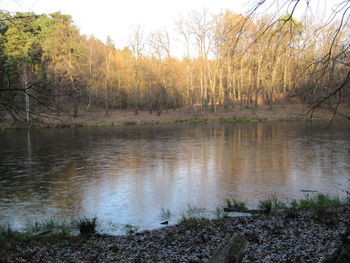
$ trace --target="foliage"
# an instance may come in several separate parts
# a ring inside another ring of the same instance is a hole
[[[160,216],[161,220],[170,220],[172,214],[170,210],[169,209],[161,208]]]
[[[189,230],[192,231],[196,231],[196,229],[203,229],[207,223],[207,220],[203,218],[192,218],[182,217],[178,225],[180,229],[185,231]]]
[[[326,217],[329,213],[328,214],[330,208],[337,206],[343,205],[345,203],[338,197],[333,197],[327,194],[322,194],[320,193],[312,197],[307,196],[306,198],[301,200],[297,203],[297,207],[301,209],[306,209],[313,210],[318,217],[321,218]]]
[[[320,209],[326,208],[324,209],[330,208],[336,206],[342,205],[343,203],[340,199],[339,197],[333,197],[327,194],[326,194],[319,193],[312,197],[308,196],[304,199],[300,200],[298,205],[300,209],[312,209],[316,210],[322,208]]]
[[[200,104],[201,111],[211,110],[215,112],[218,104],[223,105],[226,111],[232,111],[235,104],[239,104],[241,108],[255,109],[260,104],[288,103],[288,99],[318,105],[327,102],[333,112],[334,97],[328,95],[338,95],[337,102],[348,102],[350,94],[346,89],[349,77],[349,49],[347,48],[349,28],[344,26],[336,30],[336,22],[323,27],[315,21],[306,25],[304,21],[297,21],[292,14],[284,14],[271,24],[266,22],[276,19],[272,14],[254,18],[236,14],[228,10],[212,17],[206,12],[193,12],[177,24],[179,35],[184,41],[185,57],[180,59],[171,56],[169,34],[163,30],[152,32],[146,37],[141,27],[136,27],[130,31],[131,40],[129,46],[119,50],[109,36],[105,44],[93,36],[88,37],[81,35],[71,16],[57,12],[45,15],[37,15],[33,13],[17,13],[13,15],[0,11],[0,45],[0,115],[3,119],[8,118],[7,113],[14,119],[23,118],[23,111],[30,111],[31,119],[42,119],[41,113],[67,114],[77,117],[80,109],[85,108],[89,111],[104,109],[107,116],[110,108],[121,109],[135,109],[136,114],[141,109],[160,115],[163,111],[184,106],[193,107]],[[28,105],[24,106],[23,94],[27,94]],[[242,121],[238,118],[231,121]]]
[[[220,207],[216,207],[215,212],[216,219],[217,218],[224,218],[228,217],[227,211],[226,213],[224,210],[224,208]]]
[[[278,199],[276,194],[272,194],[271,196],[264,200],[260,200],[258,205],[258,209],[262,210],[263,212],[268,214],[270,213],[274,213],[285,210],[287,207],[285,203],[279,200]]]
[[[234,209],[236,211],[246,211],[247,209],[247,208],[244,202],[234,199],[227,199],[225,200],[226,204],[226,207],[232,209]]]
[[[70,234],[74,233],[75,225],[77,221],[74,220],[72,221],[61,220],[53,217],[53,218],[48,219],[40,221],[36,220],[32,221],[33,222],[28,222],[24,225],[23,229],[14,229],[10,224],[0,225],[0,239],[15,240],[19,240],[34,237],[34,236],[39,237],[44,235],[47,236],[53,236],[57,237],[60,236],[66,236]]]
[[[11,24],[6,31],[5,34],[6,41],[4,47],[4,51],[7,56],[7,66],[23,63],[31,64],[35,64],[40,63],[41,56],[40,37],[40,19],[33,13],[16,13]]]
[[[1,225],[0,228],[0,245],[1,243],[5,243],[9,240],[18,240],[23,239],[31,235],[27,232],[22,232],[15,230],[11,227],[12,226],[8,224],[6,225]]]
[[[29,233],[43,233],[58,234],[67,235],[72,232],[73,227],[72,223],[64,220],[59,220],[55,218],[50,218],[50,219],[39,221],[27,222],[26,226],[25,227],[25,231]]]
[[[96,234],[97,223],[97,219],[96,217],[90,218],[85,217],[81,218],[78,218],[74,220],[73,219],[74,226],[75,224],[78,228],[81,235],[91,235]]]
[[[329,215],[329,209],[338,206],[343,205],[347,203],[347,199],[343,200],[338,197],[333,197],[327,194],[319,193],[311,197],[308,195],[306,198],[298,200],[293,200],[290,202],[284,202],[278,199],[276,195],[272,195],[267,199],[259,201],[258,208],[259,209],[268,214],[271,213],[276,213],[280,212],[287,213],[288,216],[293,217],[295,216],[298,210],[309,210],[315,213],[316,216],[321,218],[325,217]]]
[[[205,208],[201,208],[196,206],[192,204],[187,204],[187,208],[182,214],[182,218],[197,218],[202,217],[203,213],[206,211]]]
[[[130,224],[125,224],[124,226],[124,230],[127,235],[131,235],[138,231],[138,227]]]
[[[8,224],[6,225],[0,225],[0,258],[2,259],[6,259],[9,253],[8,251],[9,247],[14,240],[21,240],[27,237],[27,234],[25,233],[21,233],[12,229],[12,227]]]

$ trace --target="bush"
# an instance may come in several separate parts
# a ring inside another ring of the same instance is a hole
[[[198,207],[194,205],[190,204],[187,204],[187,208],[185,212],[184,210],[182,217],[185,218],[198,218],[203,217],[203,213],[207,210],[204,208]]]
[[[331,197],[330,195],[326,194],[320,194],[320,193],[311,198],[309,196],[305,199],[300,200],[299,204],[299,208],[304,209],[322,210],[330,208],[336,206],[342,205],[344,203],[337,197]]]
[[[49,233],[54,234],[68,235],[72,229],[72,224],[64,220],[60,220],[56,218],[50,218],[50,219],[39,221],[27,222],[25,229],[26,232],[31,233],[36,233],[45,232]]]
[[[244,211],[248,210],[244,202],[233,199],[226,199],[226,207],[230,209],[232,209],[238,211]]]
[[[127,125],[135,125],[139,124],[135,121],[129,120],[131,121],[125,121],[124,124]]]
[[[181,230],[186,231],[188,230],[195,231],[198,229],[203,229],[206,225],[208,221],[206,219],[202,218],[188,218],[183,216],[180,220],[178,226],[179,226]]]
[[[299,207],[300,209],[304,209],[313,210],[315,213],[317,217],[323,218],[327,216],[330,214],[328,210],[332,207],[338,206],[344,204],[339,198],[340,197],[331,197],[330,195],[326,194],[320,194],[320,193],[311,198],[309,197],[308,197],[299,201]]]
[[[136,226],[134,226],[130,224],[125,224],[124,226],[124,230],[127,235],[132,235],[138,231],[138,227]]]
[[[265,199],[267,200],[260,200],[258,205],[258,209],[263,211],[263,212],[268,214],[271,213],[272,213],[272,206],[273,208],[272,201],[269,199]]]
[[[286,210],[287,208],[286,204],[279,200],[275,194],[272,194],[268,199],[259,201],[258,208],[259,209],[268,214],[271,213],[275,213],[277,212]]]
[[[224,209],[225,208],[220,207],[216,207],[215,212],[216,218],[224,218],[228,217],[227,211],[226,213]]]
[[[161,208],[160,217],[161,220],[170,220],[172,214],[170,210],[169,209]]]
[[[10,241],[23,240],[32,236],[32,233],[31,233],[27,231],[19,231],[12,228],[10,224],[5,224],[7,225],[0,225],[0,248],[1,246],[1,242],[6,242]]]
[[[75,220],[75,224],[78,228],[81,235],[92,235],[96,234],[97,222],[97,217],[89,218],[83,217],[85,218],[79,218]]]

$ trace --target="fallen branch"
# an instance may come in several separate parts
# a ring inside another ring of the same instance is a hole
[[[232,236],[228,235],[227,234],[224,240],[214,254],[209,260],[208,263],[237,263],[242,262],[243,257],[248,248],[248,242],[245,238],[243,234],[239,233],[236,233]]]

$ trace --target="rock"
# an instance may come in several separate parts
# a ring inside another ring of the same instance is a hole
[[[242,262],[243,257],[248,247],[248,242],[243,235],[239,233],[235,233],[231,238],[228,234],[222,243],[211,258],[209,259],[208,263],[237,263]]]
[[[323,262],[326,263],[350,263],[350,229],[348,226],[348,228],[342,239],[342,245],[328,258]]]
[[[32,236],[44,236],[45,235],[50,234],[53,232],[49,230],[47,231],[43,231],[35,234]]]
[[[248,210],[249,209],[244,210],[230,207],[224,207],[223,210],[225,212],[232,212],[239,213],[256,214],[264,212],[261,210],[256,209],[252,209]]]
[[[42,262],[92,262],[107,263],[112,262],[125,263],[140,262],[144,263],[163,262],[179,262],[186,263],[205,262],[214,255],[221,243],[220,249],[225,248],[235,233],[243,233],[249,243],[249,247],[241,263],[250,263],[254,262],[267,263],[296,262],[294,263],[323,262],[326,255],[330,255],[338,248],[339,249],[333,262],[340,263],[349,261],[334,261],[338,258],[346,260],[346,254],[349,250],[348,244],[350,240],[344,233],[349,222],[350,214],[350,206],[346,205],[333,211],[338,216],[333,216],[336,223],[332,228],[315,219],[314,213],[310,211],[295,211],[296,216],[292,219],[286,217],[282,215],[264,215],[260,214],[249,217],[231,217],[223,219],[205,220],[190,220],[186,227],[182,224],[164,227],[156,230],[139,232],[131,235],[116,236],[104,235],[95,235],[88,238],[84,236],[69,236],[65,238],[53,238],[49,235],[21,240],[13,240],[8,242],[0,240],[0,262]],[[278,234],[274,229],[271,225],[278,228]],[[226,233],[230,233],[223,243]],[[343,249],[339,248],[343,241]]]
[[[333,253],[329,258],[324,261],[324,263],[350,263],[350,244],[348,244],[342,246]]]

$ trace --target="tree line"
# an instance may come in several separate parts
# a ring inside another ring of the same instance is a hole
[[[6,12],[0,12],[0,119],[9,113],[14,119],[28,121],[50,115],[56,117],[67,113],[77,118],[80,111],[94,111],[104,109],[106,115],[113,109],[133,109],[136,115],[140,109],[159,114],[165,110],[187,106],[196,111],[216,111],[218,106],[222,106],[227,112],[243,106],[253,108],[261,104],[272,105],[276,103],[284,104],[294,101],[316,105],[328,105],[333,111],[340,103],[349,101],[349,85],[350,73],[349,50],[350,36],[348,23],[339,30],[339,22],[331,21],[326,27],[309,18],[308,25],[296,20],[291,14],[286,14],[270,23],[272,15],[254,16],[236,14],[228,10],[212,16],[204,10],[200,12],[194,11],[176,21],[177,34],[183,45],[183,58],[172,56],[169,33],[163,29],[146,34],[141,26],[136,26],[130,30],[129,45],[122,49],[115,48],[112,38],[108,37],[105,43],[92,36],[81,35],[70,16],[58,12],[46,15],[37,15],[33,13],[17,13],[12,15]]]

